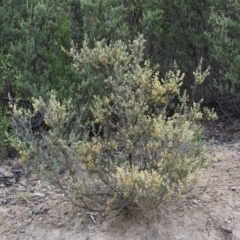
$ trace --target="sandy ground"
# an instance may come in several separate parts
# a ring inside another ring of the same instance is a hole
[[[16,160],[6,160],[0,169],[0,173],[1,180],[10,181],[9,186],[1,185],[0,192],[0,240],[13,240],[17,239],[26,240],[30,239],[59,240],[73,240],[77,239],[92,240],[134,239],[139,240],[178,240],[184,240],[188,239],[199,240],[209,239],[210,240],[236,240],[240,239],[240,142],[222,143],[218,142],[210,146],[211,151],[215,154],[217,160],[209,168],[204,168],[200,171],[201,179],[192,193],[187,195],[184,199],[174,199],[154,210],[135,214],[131,217],[125,217],[121,215],[110,217],[94,213],[84,213],[75,208],[66,200],[62,194],[45,182],[40,180],[35,176],[31,176],[28,182],[24,175],[20,177],[18,182],[14,184],[14,179],[6,179],[2,176],[11,176],[13,169],[18,169],[18,165]]]

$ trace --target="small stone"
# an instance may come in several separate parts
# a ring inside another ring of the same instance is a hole
[[[1,199],[0,201],[0,205],[4,205],[7,204],[8,201],[5,199]]]
[[[231,192],[232,191],[236,191],[236,187],[234,186],[232,187],[230,187]]]
[[[33,197],[45,197],[45,194],[36,192],[37,193],[33,193],[32,196]]]
[[[3,207],[0,207],[0,213],[3,214],[4,214],[8,213],[8,209]]]
[[[12,200],[11,202],[10,200],[10,205],[16,205],[16,200]]]
[[[195,199],[191,202],[193,202],[193,204],[198,205],[200,203]]]
[[[225,219],[227,220],[224,220],[225,225],[226,224],[230,224],[231,222],[232,221]]]
[[[61,228],[65,225],[63,223],[59,223],[56,225],[60,228]]]
[[[8,214],[10,214],[14,213],[13,209],[11,208],[10,207],[7,211]]]

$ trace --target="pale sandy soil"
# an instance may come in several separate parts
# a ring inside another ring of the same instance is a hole
[[[30,239],[53,240],[96,240],[110,240],[125,239],[148,240],[186,240],[190,239],[195,240],[223,240],[240,239],[240,142],[223,143],[217,142],[209,147],[215,155],[217,159],[211,166],[200,171],[201,179],[197,185],[195,191],[187,196],[185,199],[177,200],[172,200],[155,210],[142,213],[135,214],[131,217],[127,218],[121,215],[110,218],[103,215],[92,213],[83,213],[71,206],[70,202],[65,199],[63,195],[48,184],[31,176],[28,185],[24,176],[20,177],[19,182],[7,187],[2,184],[0,190],[0,240],[26,240]],[[7,160],[0,168],[1,176],[12,175],[11,170],[18,168],[16,160]]]

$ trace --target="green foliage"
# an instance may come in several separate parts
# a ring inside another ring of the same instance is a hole
[[[177,60],[180,68],[191,76],[190,80],[193,80],[192,71],[196,68],[201,56],[204,60],[207,56],[207,44],[204,32],[208,26],[209,8],[211,5],[211,1],[206,1],[202,2],[177,0],[167,1],[152,1],[148,2],[140,0],[122,1],[117,0],[111,1],[107,0],[99,1],[89,1],[81,0],[84,14],[84,31],[90,40],[92,45],[94,39],[99,40],[105,39],[108,43],[112,40],[116,40],[120,39],[125,42],[136,37],[138,33],[142,33],[146,39],[146,54],[153,64],[159,64],[159,71],[163,75],[173,67],[174,60]]]
[[[80,75],[89,71],[89,67],[96,70],[91,75],[98,74],[101,68],[107,69],[104,82],[107,89],[107,94],[96,93],[91,105],[93,120],[92,125],[99,124],[99,129],[94,130],[95,135],[89,138],[87,129],[81,117],[75,112],[71,101],[59,102],[55,93],[51,92],[49,99],[46,103],[41,97],[33,100],[33,112],[13,107],[12,127],[16,130],[16,137],[10,137],[11,142],[20,154],[22,163],[30,166],[33,170],[42,172],[44,176],[57,186],[79,207],[93,211],[109,211],[127,209],[153,209],[173,195],[181,192],[187,185],[195,179],[197,171],[207,159],[208,155],[206,148],[203,142],[201,129],[197,124],[197,120],[202,118],[199,104],[195,103],[190,109],[187,104],[189,100],[186,94],[180,96],[180,89],[184,76],[179,70],[169,71],[164,78],[159,81],[159,73],[154,73],[149,63],[143,59],[144,44],[145,40],[140,36],[127,46],[123,42],[118,41],[108,46],[101,42],[97,42],[95,48],[84,47],[79,55],[73,48],[70,52],[74,59],[74,65]],[[51,130],[40,132],[38,137],[32,132],[31,119],[38,114],[42,114],[45,123]],[[166,109],[174,96],[179,97],[181,103],[176,108],[175,114],[167,119]],[[195,74],[196,82],[201,82],[208,72],[201,74],[199,67]],[[66,131],[71,126],[73,131]]]
[[[7,105],[8,101],[8,92],[12,91],[11,86],[11,84],[13,81],[16,87],[15,91],[15,95],[17,98],[18,92],[19,82],[20,78],[18,76],[14,76],[12,70],[12,68],[9,62],[10,55],[4,55],[1,51],[0,53],[0,105],[0,163],[2,162],[9,152],[10,148],[9,147],[9,142],[6,134],[9,130],[10,125],[10,121],[9,116],[11,115],[9,111],[9,109]]]
[[[1,112],[0,113],[0,162],[1,164],[8,153],[9,142],[8,139],[6,132],[7,132],[10,125],[9,117],[8,119],[9,114],[6,109],[4,112],[3,108],[0,108]]]
[[[126,43],[134,38],[138,33],[142,33],[146,40],[145,47],[145,55],[160,73],[161,78],[170,70],[174,69],[174,62],[177,61],[178,66],[186,75],[182,88],[187,90],[192,95],[191,99],[197,99],[204,97],[205,102],[211,100],[216,102],[224,109],[236,114],[240,112],[239,87],[239,29],[239,3],[237,0],[231,1],[225,1],[219,0],[214,2],[208,0],[200,1],[190,0],[150,1],[148,2],[139,0],[123,1],[115,0],[89,1],[81,0],[83,12],[83,30],[91,47],[94,46],[94,40],[103,40],[107,43],[120,39]],[[202,58],[202,65],[205,70],[211,65],[209,76],[205,80],[204,87],[197,88],[195,92],[191,90],[194,85],[194,77],[192,73],[197,67],[200,60]]]
[[[203,59],[203,69],[211,65],[210,73],[205,84],[207,91],[201,92],[198,88],[193,97],[205,94],[205,97],[231,96],[236,110],[239,106],[239,100],[233,101],[234,97],[238,99],[239,77],[239,43],[238,39],[239,27],[239,4],[237,0],[231,1],[218,0],[214,2],[207,0],[202,1],[188,0],[153,1],[133,0],[128,1],[112,0],[69,0],[49,1],[24,0],[20,1],[0,1],[0,28],[1,32],[0,41],[1,54],[7,59],[12,71],[4,73],[7,84],[6,89],[10,86],[13,94],[16,90],[15,80],[18,75],[18,86],[20,98],[24,100],[43,95],[52,89],[56,89],[58,97],[62,99],[72,97],[77,109],[85,93],[84,86],[85,79],[77,76],[71,66],[73,60],[63,52],[61,47],[69,51],[72,40],[78,51],[83,45],[84,36],[90,47],[94,47],[95,40],[109,44],[120,39],[127,44],[129,40],[133,40],[139,33],[143,34],[145,39],[145,58],[149,59],[162,78],[170,70],[174,70],[174,61],[177,61],[178,67],[186,74],[182,88],[187,89],[191,93],[191,88],[194,84],[194,77],[192,73],[196,69],[201,58]],[[92,83],[93,92],[98,88],[98,84]]]
[[[77,46],[79,49],[83,46],[82,45],[84,39],[83,22],[83,13],[80,2],[79,0],[71,0],[70,3],[70,20],[71,32],[71,36],[75,46]]]
[[[4,56],[8,58],[8,63],[11,67],[11,73],[8,72],[3,76],[12,89],[11,95],[14,95],[16,89],[15,75],[20,78],[18,85],[20,98],[24,101],[29,100],[34,96],[36,97],[40,95],[44,96],[44,93],[53,89],[57,90],[58,94],[62,99],[71,95],[74,83],[78,80],[71,66],[72,60],[62,51],[62,47],[69,49],[71,45],[71,35],[77,35],[76,31],[72,34],[71,29],[75,23],[75,18],[70,19],[71,10],[69,2],[63,1],[48,1],[31,1],[24,1],[20,4],[14,4],[4,1],[0,6],[0,20],[3,24],[1,27],[1,36],[0,47]],[[80,30],[81,21],[78,25],[78,29]],[[77,41],[81,44],[81,38]]]
[[[58,74],[62,74],[65,68],[62,66],[67,65],[66,59],[64,62],[61,51],[61,44],[66,47],[67,41],[71,41],[66,38],[67,34],[66,29],[66,17],[60,9],[62,5],[55,7],[54,11],[52,11],[54,7],[47,3],[42,3],[40,2],[26,9],[27,13],[30,17],[20,20],[20,27],[21,35],[19,41],[11,44],[10,49],[12,57],[11,61],[16,73],[21,76],[23,80],[21,88],[23,93],[28,96],[38,96],[38,94],[53,88],[57,88],[56,84],[58,76]],[[55,65],[54,65],[57,58],[59,63],[58,69],[54,69]]]
[[[5,113],[5,108],[10,103],[9,95],[13,102],[17,102],[22,106],[26,108],[30,108],[30,102],[32,97],[42,96],[47,99],[47,93],[52,89],[56,89],[58,96],[62,99],[79,94],[75,90],[75,86],[79,80],[72,67],[72,60],[66,53],[62,51],[62,47],[69,50],[71,45],[71,38],[81,27],[81,22],[76,23],[74,16],[70,19],[71,11],[70,5],[68,1],[48,1],[25,0],[21,1],[1,1],[0,6],[0,29],[1,33],[0,38],[0,111]],[[77,25],[77,30],[72,34],[71,30],[73,26]],[[77,43],[81,44],[82,40],[80,38]],[[3,113],[4,118],[9,116]],[[76,99],[75,106],[78,98],[73,98]]]
[[[80,0],[82,8],[83,16],[83,31],[89,41],[90,46],[94,45],[95,41],[99,41],[104,39],[106,42],[115,41],[119,39],[127,40],[129,35],[128,28],[126,24],[123,19],[124,17],[124,6],[121,1],[117,0],[110,0],[112,1],[106,0],[101,1],[85,0]]]
[[[239,36],[240,32],[239,28],[240,20],[240,8],[239,1],[224,1],[218,0],[215,4],[211,9],[211,14],[209,20],[209,24],[211,27],[210,31],[206,33],[210,44],[211,67],[213,71],[213,75],[214,83],[210,87],[212,90],[211,94],[217,99],[219,105],[225,110],[229,113],[236,115],[240,115],[240,96],[239,92],[240,82],[240,71],[239,67],[240,61],[240,47]]]
[[[210,55],[212,45],[207,35],[212,29],[209,19],[213,2],[208,0],[199,2],[194,0],[186,1],[179,0],[167,1],[121,1],[117,0],[111,1],[107,0],[99,1],[88,1],[82,0],[81,3],[83,11],[83,30],[90,48],[94,46],[94,40],[101,40],[108,44],[112,41],[120,39],[125,43],[134,38],[139,32],[143,34],[146,40],[144,53],[145,59],[149,59],[154,69],[160,72],[160,77],[164,77],[167,72],[174,69],[177,61],[178,66],[186,75],[182,87],[183,92],[186,88],[191,97],[191,100],[205,98],[209,98],[206,88],[213,85],[210,79],[214,78],[214,68],[210,69],[210,74],[206,79],[207,81],[204,88],[200,87],[193,89],[195,78],[192,73],[197,67],[202,58],[202,65],[203,69],[207,69],[209,65],[213,64],[213,60]]]

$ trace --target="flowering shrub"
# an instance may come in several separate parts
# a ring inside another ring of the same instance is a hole
[[[149,209],[154,208],[174,194],[181,192],[189,182],[195,179],[197,171],[209,157],[202,139],[202,131],[197,122],[203,115],[200,111],[199,104],[195,103],[189,108],[187,104],[188,100],[186,94],[180,95],[180,87],[184,76],[178,69],[168,72],[164,79],[159,79],[159,74],[152,71],[149,63],[143,59],[144,40],[140,35],[135,41],[127,46],[120,41],[108,46],[98,42],[92,50],[85,45],[79,53],[73,49],[69,53],[73,57],[76,69],[81,73],[89,70],[89,77],[86,81],[91,81],[91,73],[95,78],[99,68],[105,70],[106,77],[104,81],[104,87],[109,90],[103,95],[95,95],[90,110],[93,116],[93,122],[90,123],[93,129],[93,136],[89,136],[86,125],[81,120],[81,116],[76,115],[70,101],[60,103],[56,98],[55,92],[51,92],[48,103],[41,98],[33,100],[33,112],[27,111],[13,107],[12,125],[16,131],[16,137],[11,138],[12,145],[20,152],[22,164],[30,164],[33,170],[39,171],[53,183],[60,187],[73,203],[82,208],[93,211],[109,211],[125,209]],[[32,131],[29,121],[37,114],[41,114],[49,130],[40,132],[38,136]],[[177,96],[180,103],[174,107],[175,112],[171,117],[167,116],[167,108]],[[195,74],[197,82],[201,83],[208,72],[202,73],[199,67]],[[210,111],[206,111],[210,117],[215,117]],[[95,128],[96,124],[100,127]]]

